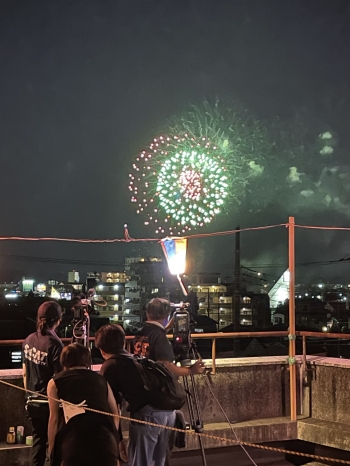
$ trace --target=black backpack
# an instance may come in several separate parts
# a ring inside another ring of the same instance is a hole
[[[185,390],[174,375],[167,369],[165,365],[147,358],[132,358],[141,376],[147,394],[148,404],[156,409],[163,410],[178,410],[182,408],[186,400],[186,394]]]

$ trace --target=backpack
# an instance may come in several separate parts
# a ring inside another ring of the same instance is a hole
[[[144,389],[148,392],[147,394],[148,404],[156,409],[163,410],[178,410],[182,408],[186,400],[186,391],[173,374],[162,364],[147,358],[133,358],[134,363],[142,379],[144,385]]]

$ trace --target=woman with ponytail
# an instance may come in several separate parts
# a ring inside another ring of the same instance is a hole
[[[39,308],[37,314],[37,331],[28,336],[23,344],[23,370],[24,386],[27,391],[27,402],[26,409],[32,424],[33,447],[31,452],[32,458],[31,466],[45,466],[47,443],[48,439],[47,434],[49,414],[49,407],[46,399],[39,395],[47,395],[47,384],[53,376],[61,371],[60,358],[63,346],[63,344],[57,335],[55,330],[61,322],[62,314],[62,310],[58,303],[53,301],[49,301],[42,304]]]

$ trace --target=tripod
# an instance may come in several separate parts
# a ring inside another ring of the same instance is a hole
[[[73,328],[72,332],[72,336],[71,343],[79,343],[89,348],[90,321],[90,317],[88,313],[85,309],[85,306],[81,306],[78,310],[74,312],[74,318],[72,322]]]
[[[190,418],[190,427],[197,433],[203,433],[203,423],[199,401],[198,392],[196,383],[195,378],[193,374],[187,376],[183,376],[183,382],[186,393],[186,398],[188,410]],[[192,352],[193,359],[196,360],[201,359],[197,348],[195,342],[191,341],[190,346],[190,355]],[[206,457],[202,438],[199,434],[198,437],[199,446],[201,451],[203,466],[207,466]],[[191,362],[189,358],[184,360],[180,361],[181,365],[185,366],[189,366]]]
[[[89,348],[90,324],[90,314],[94,312],[94,306],[95,304],[102,307],[106,307],[107,303],[104,299],[97,301],[93,299],[95,295],[95,290],[92,288],[88,290],[86,295],[83,294],[78,297],[79,305],[74,306],[73,312],[74,316],[72,322],[73,329],[71,343],[79,343]]]

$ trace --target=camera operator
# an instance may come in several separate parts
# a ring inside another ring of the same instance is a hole
[[[80,310],[82,306],[82,301],[80,296],[74,296],[71,301],[71,306],[70,310],[66,313],[67,317],[68,315],[74,318],[77,316],[79,317]]]
[[[43,303],[39,308],[37,314],[37,331],[27,337],[23,344],[23,370],[24,388],[38,393],[38,394],[47,395],[47,385],[51,378],[61,370],[60,360],[63,344],[55,332],[62,318],[62,310],[58,303],[51,301]],[[48,419],[49,421],[49,407],[44,397],[36,396],[27,392],[27,402],[26,409],[32,425],[33,445],[31,453],[32,461],[32,466],[43,466],[46,458]]]
[[[203,373],[205,369],[202,361],[197,361],[192,365],[188,367],[180,367],[174,364],[175,356],[170,342],[166,335],[168,330],[166,328],[170,312],[170,304],[168,300],[161,298],[153,298],[147,305],[146,310],[147,320],[142,328],[137,332],[133,343],[135,355],[149,358],[155,361],[163,363],[175,376],[183,376],[194,375]]]
[[[172,346],[167,336],[167,332],[171,327],[173,323],[173,318],[168,322],[171,309],[169,300],[161,298],[154,298],[147,304],[146,309],[147,320],[141,330],[136,333],[134,341],[134,354],[142,357],[146,357],[162,363],[176,376],[186,376],[199,374],[205,371],[204,365],[201,361],[197,361],[192,365],[188,367],[178,366],[174,363],[175,358]],[[175,440],[175,433],[172,431],[168,438],[165,465],[168,466],[170,461],[171,455]]]

